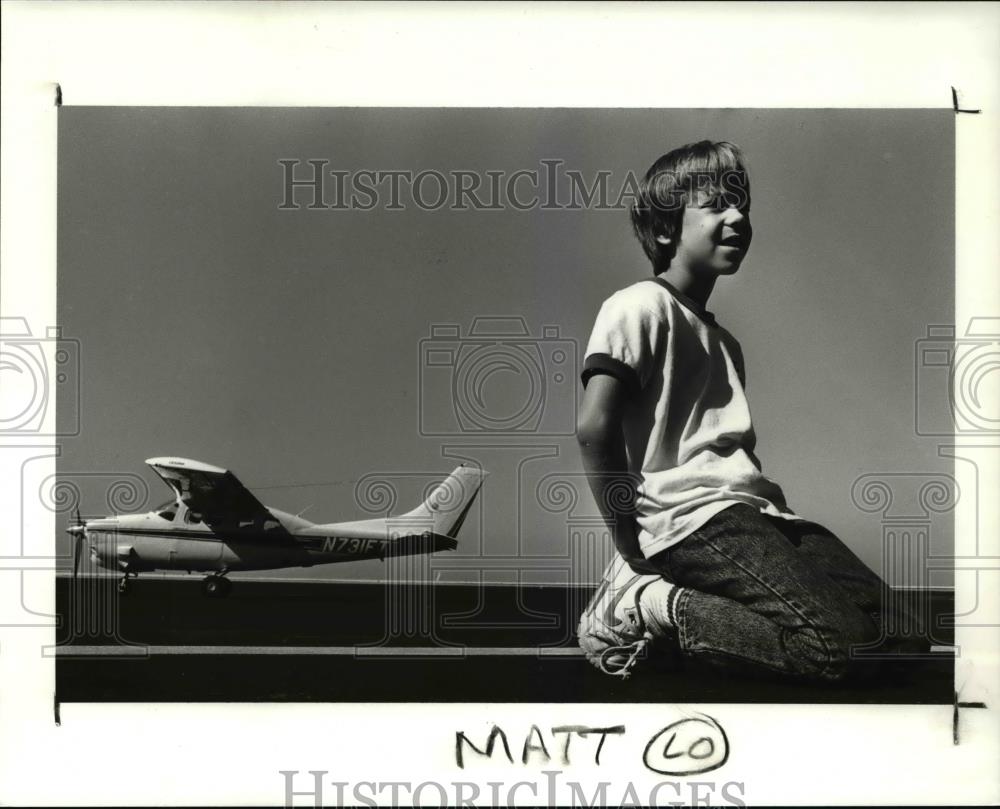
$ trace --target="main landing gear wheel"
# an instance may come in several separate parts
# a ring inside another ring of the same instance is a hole
[[[210,598],[223,598],[229,595],[232,585],[230,581],[219,575],[207,576],[203,581],[202,588],[204,595]]]

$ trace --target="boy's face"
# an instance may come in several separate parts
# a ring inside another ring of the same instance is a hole
[[[723,196],[700,193],[690,199],[684,210],[681,228],[676,238],[676,246],[671,265],[679,264],[696,273],[708,273],[716,275],[728,275],[736,272],[748,252],[752,236],[752,229],[749,216],[750,206],[749,193],[741,202],[740,207],[728,204]]]

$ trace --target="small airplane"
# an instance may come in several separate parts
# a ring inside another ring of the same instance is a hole
[[[150,512],[81,520],[78,508],[75,519],[66,530],[74,538],[73,577],[77,577],[84,541],[89,547],[91,560],[102,568],[121,571],[118,591],[124,595],[140,572],[178,570],[209,572],[201,587],[207,597],[226,597],[233,583],[225,575],[231,571],[272,569],[430,553],[457,548],[457,536],[487,473],[479,468],[458,466],[418,508],[396,517],[316,525],[302,517],[264,506],[230,471],[189,459],[161,457],[145,461],[174,492],[175,497]]]

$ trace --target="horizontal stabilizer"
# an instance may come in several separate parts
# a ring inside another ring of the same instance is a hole
[[[405,536],[392,543],[388,543],[385,554],[387,557],[426,554],[441,551],[448,551],[455,550],[458,544],[457,540],[448,536],[431,533]]]

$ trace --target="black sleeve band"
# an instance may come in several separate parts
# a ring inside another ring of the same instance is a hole
[[[620,380],[626,387],[631,395],[637,395],[641,390],[641,385],[637,372],[625,363],[607,354],[597,353],[586,356],[581,378],[584,388],[592,376],[599,374],[608,374]]]

